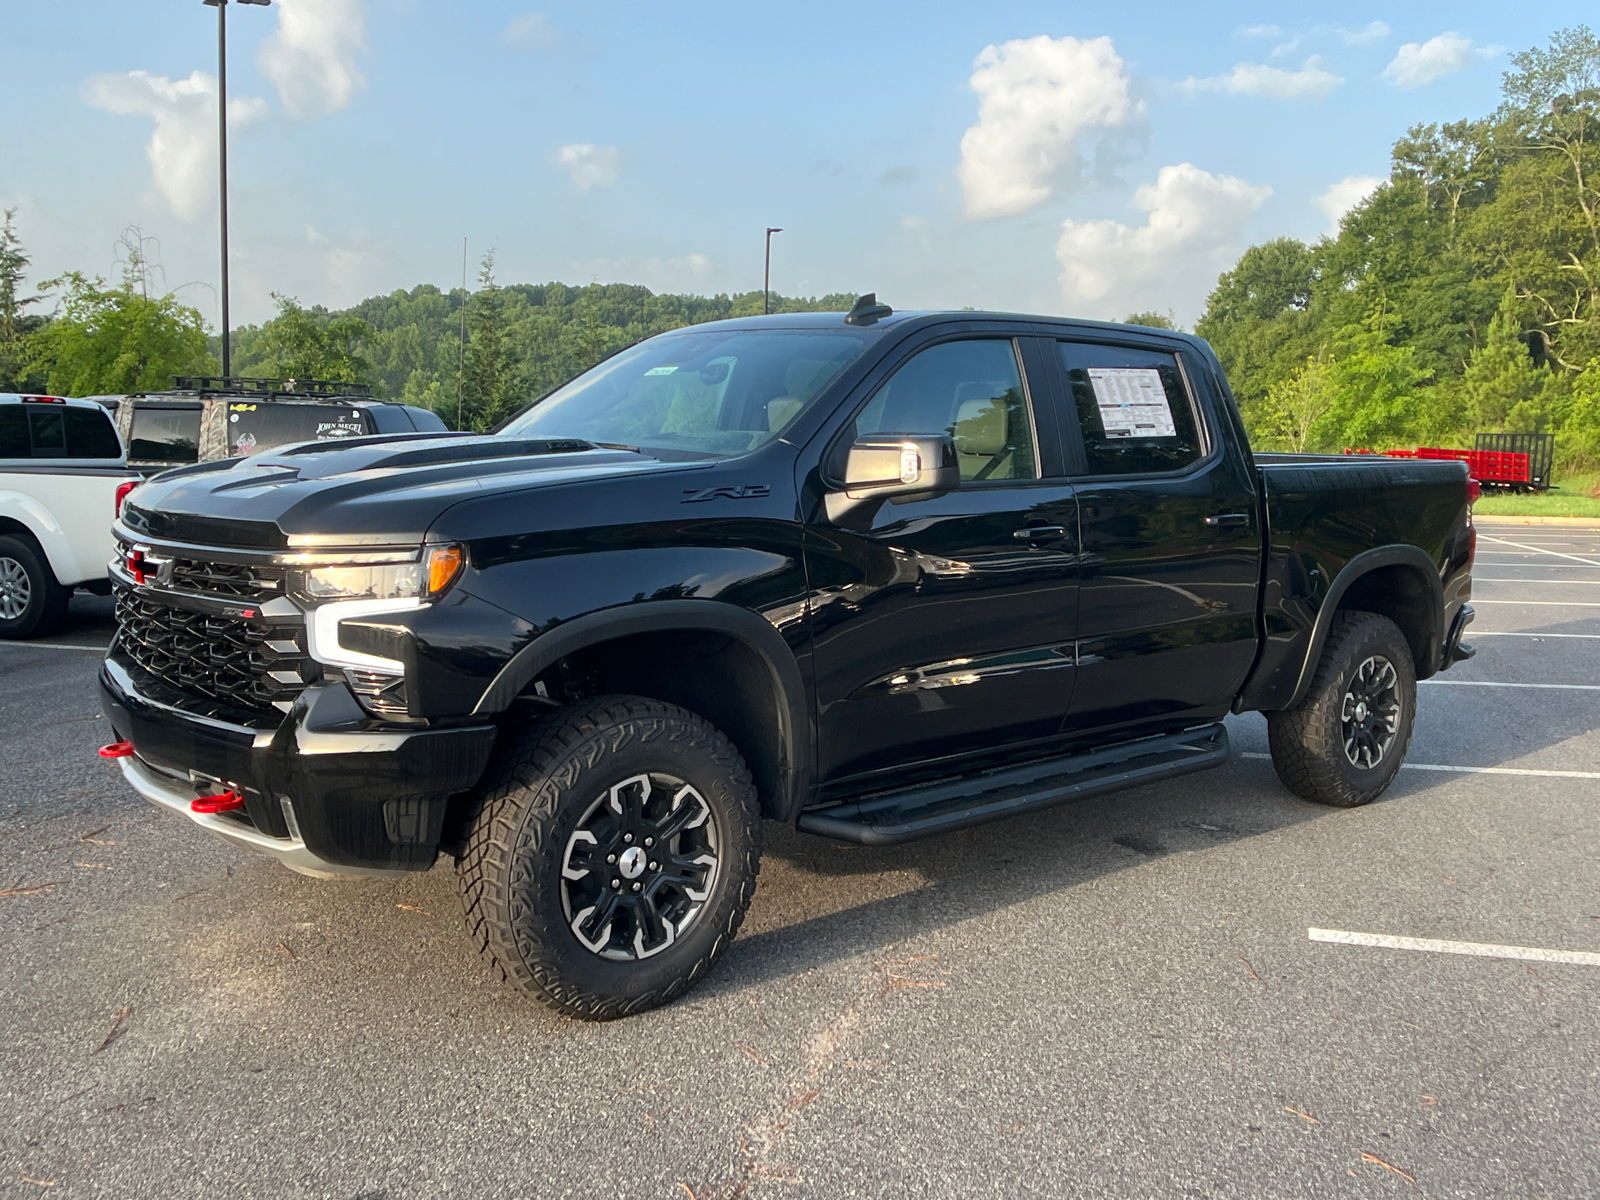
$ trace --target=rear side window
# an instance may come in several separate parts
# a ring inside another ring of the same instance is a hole
[[[229,453],[234,456],[242,456],[292,443],[358,436],[372,432],[362,409],[324,404],[302,404],[279,402],[233,402],[228,405],[228,437]]]
[[[67,456],[64,415],[66,406],[38,406],[28,405],[28,422],[33,458],[59,458]]]
[[[136,405],[131,426],[129,457],[133,460],[180,464],[197,462],[201,419],[201,407],[179,408],[156,408]]]
[[[66,442],[68,455],[73,458],[98,459],[117,459],[123,454],[114,428],[107,412],[100,408],[88,409],[69,407],[64,410]]]
[[[0,459],[27,458],[31,456],[31,450],[26,412],[21,404],[2,404],[0,408]]]
[[[1198,422],[1174,355],[1134,348],[1064,341],[1058,343],[1084,443],[1088,475],[1125,475],[1178,471],[1196,462],[1206,453]]]

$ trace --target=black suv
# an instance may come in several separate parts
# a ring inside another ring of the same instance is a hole
[[[1299,795],[1331,805],[1365,804],[1389,786],[1409,745],[1419,680],[1463,658],[1475,540],[1466,470],[1460,462],[1252,455],[1217,359],[1200,339],[1146,328],[973,312],[897,314],[866,296],[851,313],[782,315],[699,325],[649,339],[592,369],[491,435],[357,436],[170,471],[131,494],[117,526],[117,633],[99,679],[115,742],[102,751],[150,801],[309,875],[427,870],[442,851],[456,862],[468,931],[498,975],[577,1017],[615,1017],[670,1000],[702,976],[734,936],[755,888],[763,818],[863,844],[891,844],[1223,763],[1228,712],[1266,711],[1279,777]]]
[[[447,428],[439,415],[420,407],[374,400],[367,385],[316,380],[288,380],[235,377],[178,377],[172,391],[94,397],[111,411],[128,452],[128,466],[147,474],[177,466],[247,455],[286,444],[380,433],[441,432]]]

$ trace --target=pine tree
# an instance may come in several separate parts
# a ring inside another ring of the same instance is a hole
[[[479,278],[480,288],[471,298],[468,313],[468,342],[466,354],[465,395],[468,410],[466,423],[471,429],[489,430],[520,406],[514,391],[517,368],[517,355],[509,336],[505,293],[497,285],[494,275],[494,254],[492,250],[483,257]]]
[[[0,391],[27,390],[28,360],[25,343],[29,334],[43,323],[41,318],[25,316],[25,307],[39,302],[40,296],[18,297],[30,258],[22,246],[13,225],[15,209],[6,209],[0,224]]]
[[[1457,387],[1470,432],[1500,430],[1508,428],[1537,429],[1544,423],[1543,403],[1551,372],[1535,363],[1523,332],[1515,289],[1508,288],[1496,313],[1490,323],[1485,344],[1473,352]]]

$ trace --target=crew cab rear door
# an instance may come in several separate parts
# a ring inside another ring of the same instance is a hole
[[[833,440],[829,461],[858,436],[881,433],[953,435],[963,482],[952,491],[881,501],[843,521],[816,516],[807,537],[819,734],[819,780],[825,785],[957,757],[1002,753],[1022,742],[1057,738],[1072,693],[1076,515],[1072,486],[1061,476],[1060,440],[1051,409],[1040,412],[1032,394],[1042,368],[1032,341],[1002,327],[975,323],[959,333],[937,333],[907,346],[862,390],[854,416]]]
[[[1257,647],[1257,598],[1262,544],[1255,477],[1201,362],[1179,343],[1130,335],[1052,340],[1067,459],[1077,493],[1081,544],[1076,686],[1065,728],[1067,732],[1139,733],[1141,729],[1216,718],[1228,710],[1254,659]]]

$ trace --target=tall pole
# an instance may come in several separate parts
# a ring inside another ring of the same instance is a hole
[[[766,242],[763,299],[763,314],[770,314],[770,264],[771,238],[774,233],[782,232],[782,228],[766,227]]]
[[[458,376],[458,397],[457,430],[462,431],[464,378],[464,355],[466,342],[467,292],[467,238],[463,237],[462,295],[461,306],[461,323],[459,343]]]
[[[229,254],[228,216],[227,139],[226,23],[225,18],[227,0],[220,0],[216,5],[218,16],[218,46],[220,197],[221,327],[221,374],[226,378],[231,376]]]

